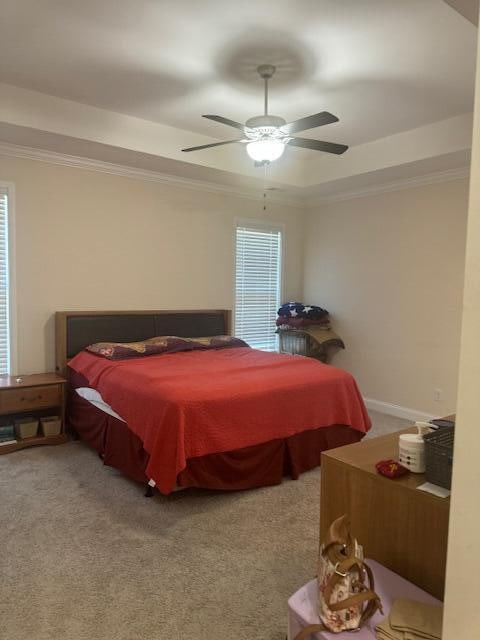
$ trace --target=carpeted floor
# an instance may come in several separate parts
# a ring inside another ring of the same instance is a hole
[[[318,542],[319,469],[305,474],[297,481],[285,481],[281,486],[231,494],[188,490],[167,497],[143,498],[141,487],[101,464],[95,454],[78,441],[61,446],[30,449],[0,457],[0,515],[2,542],[0,554],[0,640],[284,640],[286,631],[286,601],[293,592],[314,575]],[[403,428],[407,422],[371,412],[374,425],[369,437]]]

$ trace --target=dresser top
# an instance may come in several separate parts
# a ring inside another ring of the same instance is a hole
[[[398,460],[399,436],[404,433],[416,433],[418,429],[414,426],[394,433],[364,440],[358,443],[352,444],[322,452],[322,459],[325,457],[334,460],[338,463],[358,469],[375,477],[376,481],[389,483],[409,489],[414,490],[420,485],[426,482],[425,474],[410,473],[392,480],[382,476],[376,471],[375,464],[381,460],[390,459]],[[443,500],[448,505],[450,501],[432,496],[436,499]],[[455,416],[449,416],[445,419],[455,420]]]
[[[66,383],[66,379],[54,373],[43,373],[39,374],[23,375],[16,376],[0,375],[0,390],[4,389],[23,388],[28,387],[41,386]]]

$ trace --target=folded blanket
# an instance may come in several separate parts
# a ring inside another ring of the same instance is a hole
[[[440,640],[442,633],[442,607],[427,604],[405,599],[399,599],[394,601],[389,617],[385,619],[376,626],[376,636],[377,640]]]
[[[390,615],[390,620],[391,626],[395,629],[406,632],[414,632],[417,636],[431,640],[437,640],[441,638],[442,632],[442,607],[430,605],[405,599],[399,599],[394,602]]]
[[[295,318],[297,317],[315,319],[320,319],[328,316],[330,314],[324,309],[314,305],[305,305],[300,302],[289,302],[282,305],[278,310],[278,315],[284,317],[291,317]]]
[[[345,345],[342,339],[333,331],[320,326],[310,326],[302,329],[303,332],[311,336],[317,344],[327,346],[336,346],[340,348],[345,349]]]
[[[376,626],[376,640],[419,640],[419,636],[408,634],[402,631],[398,631],[392,628],[390,622],[390,618],[386,618]]]
[[[330,326],[330,320],[328,316],[320,319],[303,318],[299,317],[292,318],[292,317],[279,316],[276,321],[276,326],[287,326],[296,328],[319,325],[322,326]]]
[[[416,633],[400,631],[396,630],[392,627],[388,618],[387,618],[376,626],[376,640],[424,640],[423,636],[417,635]]]

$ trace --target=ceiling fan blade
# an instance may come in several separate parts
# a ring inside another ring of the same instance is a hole
[[[221,117],[223,116],[213,115],[203,115],[202,117],[224,124],[228,126],[233,127],[242,131],[242,132],[245,131],[245,126],[242,124],[227,118]]]
[[[293,146],[311,149],[339,155],[344,153],[348,148],[348,146],[340,144],[328,142],[305,138],[301,138],[293,137],[288,142],[289,146]]]
[[[214,143],[203,145],[182,149],[183,152],[187,152],[196,151],[200,150],[219,146],[234,143],[242,143],[249,142],[248,140],[238,139],[234,140],[231,140]]]
[[[325,125],[339,121],[337,117],[327,111],[305,117],[289,123],[279,128],[288,135]]]

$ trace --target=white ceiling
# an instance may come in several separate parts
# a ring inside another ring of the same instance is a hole
[[[1,0],[0,41],[0,82],[179,129],[178,146],[238,137],[233,129],[201,119],[201,113],[216,113],[242,122],[262,111],[262,85],[255,73],[256,64],[270,62],[278,66],[278,73],[271,84],[270,111],[291,120],[326,109],[340,117],[340,122],[304,134],[312,137],[345,143],[355,147],[472,112],[477,28],[444,2],[436,0],[204,0],[41,0]],[[162,146],[161,135],[153,155],[254,177],[242,146],[181,156]],[[339,159],[307,150],[292,149],[275,177],[278,181],[303,186],[297,172],[299,163],[339,166]],[[5,114],[0,120],[13,126],[28,126],[55,134],[66,134],[31,113],[29,120]],[[91,136],[91,154],[96,143],[113,141]],[[24,93],[22,99],[40,105],[30,94]],[[73,128],[69,136],[89,139]],[[149,151],[121,143],[121,148]]]

